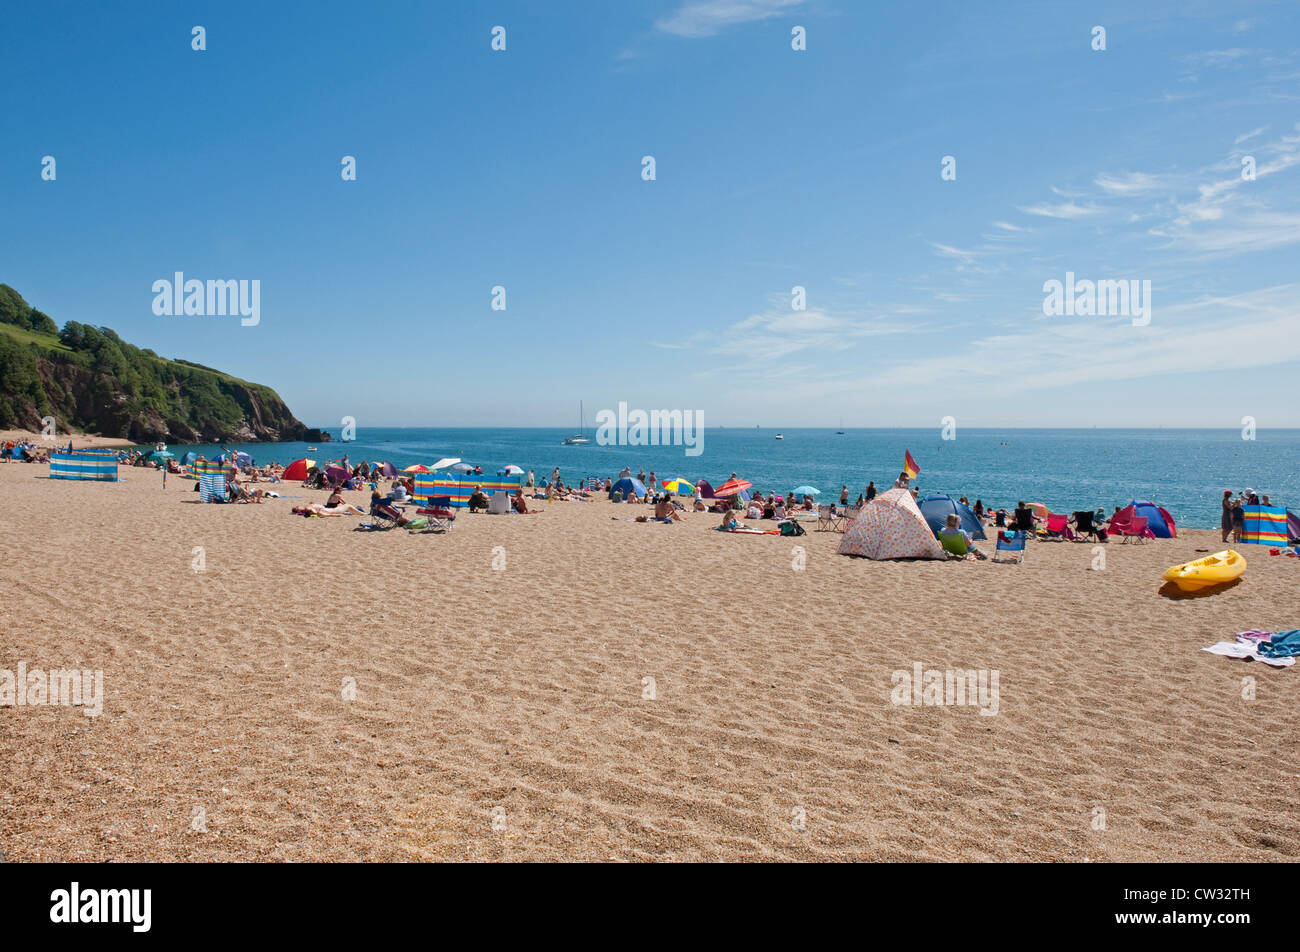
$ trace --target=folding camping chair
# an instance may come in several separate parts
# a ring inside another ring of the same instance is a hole
[[[824,531],[834,530],[836,527],[836,518],[833,505],[819,505],[817,508],[817,531]]]
[[[1068,517],[1064,514],[1049,514],[1046,520],[1046,533],[1048,538],[1060,541],[1074,541],[1075,536],[1068,524]]]
[[[1141,543],[1145,541],[1149,531],[1147,527],[1148,518],[1134,516],[1130,521],[1117,523],[1112,521],[1108,531],[1112,534],[1121,535],[1123,543],[1136,542]]]
[[[1000,531],[997,538],[995,555],[991,561],[996,562],[1007,562],[1019,565],[1024,563],[1026,552],[1026,536],[1023,532],[1013,531],[1008,532]],[[1010,553],[1006,558],[1002,557],[1003,553]]]
[[[852,506],[854,507],[844,507],[839,510],[836,527],[838,531],[844,532],[851,526],[860,512],[862,507]]]
[[[374,522],[359,524],[363,527],[379,530],[387,530],[397,527],[402,516],[401,510],[386,502],[371,506],[369,513]]]
[[[1036,531],[1034,515],[1033,510],[1027,508],[1017,508],[1014,512],[1014,518],[1009,528],[1014,532],[1022,534],[1027,538],[1032,537]]]
[[[428,524],[425,531],[436,532],[444,532],[449,531],[455,521],[455,512],[451,505],[451,500],[449,496],[435,496],[429,498],[426,506],[416,510],[417,514],[428,518]]]
[[[1073,513],[1075,524],[1075,541],[1084,541],[1085,536],[1090,537],[1095,540],[1099,539],[1098,528],[1094,523],[1096,512],[1090,511],[1077,511]]]

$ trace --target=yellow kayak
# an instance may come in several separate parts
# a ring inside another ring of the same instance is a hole
[[[1185,591],[1195,590],[1232,581],[1241,576],[1247,567],[1247,562],[1244,556],[1233,550],[1225,550],[1206,557],[1171,567],[1163,575],[1163,580],[1172,582]]]

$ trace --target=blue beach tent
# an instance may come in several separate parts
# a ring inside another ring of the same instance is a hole
[[[919,509],[936,536],[945,527],[947,516],[956,513],[960,518],[962,531],[970,533],[975,539],[985,539],[986,536],[982,526],[971,509],[948,495],[940,493],[934,493],[924,496],[919,502]]]
[[[640,480],[629,477],[624,477],[613,484],[610,491],[610,499],[614,498],[616,493],[620,499],[625,491],[634,496],[643,497],[647,494],[646,488]]]
[[[1177,538],[1177,532],[1174,519],[1168,511],[1151,501],[1132,500],[1127,508],[1132,509],[1135,516],[1147,518],[1147,528],[1158,538]]]

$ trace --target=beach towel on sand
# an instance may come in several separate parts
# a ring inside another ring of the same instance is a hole
[[[1221,642],[1202,650],[1222,656],[1255,660],[1277,667],[1289,667],[1295,664],[1295,657],[1300,654],[1300,630],[1289,630],[1275,634],[1257,629],[1251,629],[1237,634],[1235,642]]]
[[[1293,661],[1296,656],[1300,654],[1300,629],[1275,633],[1268,641],[1261,640],[1258,645],[1258,653],[1271,659],[1289,659]]]
[[[1278,658],[1270,657],[1260,654],[1256,648],[1249,644],[1238,642],[1220,642],[1201,650],[1211,653],[1227,657],[1256,660],[1275,667],[1289,667],[1295,664],[1295,657]]]

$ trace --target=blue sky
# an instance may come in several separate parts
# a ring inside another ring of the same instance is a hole
[[[8,146],[0,152],[0,276],[53,318],[110,326],[131,342],[274,386],[303,421],[329,427],[348,414],[365,425],[560,425],[615,405],[702,410],[708,425],[937,426],[944,415],[970,426],[1241,426],[1300,426],[1294,383],[1300,360],[1300,6],[1290,2],[1025,3],[868,4],[843,0],[665,0],[640,3],[416,3],[5,5],[0,90]],[[189,278],[261,280],[261,321],[154,315],[152,283],[179,270]],[[1044,316],[1044,281],[1077,278],[1152,281],[1151,324],[1116,316]],[[357,181],[340,179],[342,156],[357,157]],[[492,286],[506,287],[507,311],[490,309]],[[192,26],[205,26],[207,50],[191,50]],[[655,156],[657,180],[642,181],[642,156]],[[506,27],[506,51],[490,49],[494,25]],[[793,286],[807,288],[807,310],[791,309]],[[56,158],[57,180],[40,179],[44,155]],[[807,50],[791,50],[793,27],[806,28]],[[1096,25],[1106,27],[1106,51],[1091,49]],[[946,155],[956,158],[956,179],[939,176]],[[1256,160],[1255,180],[1241,178],[1243,156]]]

